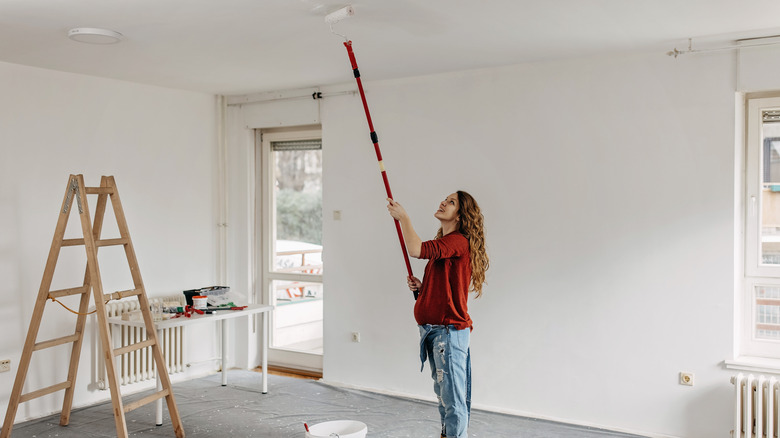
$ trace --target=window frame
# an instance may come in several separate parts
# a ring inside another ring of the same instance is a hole
[[[761,180],[764,170],[762,158],[764,147],[762,135],[762,120],[761,113],[764,109],[773,108],[780,108],[780,96],[776,97],[769,97],[747,98],[746,129],[746,202],[745,221],[746,225],[745,238],[745,271],[746,277],[780,278],[780,264],[776,266],[769,266],[761,264],[761,247],[760,243],[761,233],[761,201],[762,193]]]
[[[765,366],[767,360],[778,360],[769,368],[780,369],[780,340],[758,339],[755,330],[757,322],[755,290],[759,286],[780,287],[780,265],[773,266],[762,264],[761,224],[762,208],[762,176],[764,172],[763,155],[764,151],[762,110],[773,108],[780,109],[780,93],[769,94],[745,94],[744,101],[744,134],[744,195],[743,210],[744,230],[743,251],[744,269],[741,282],[737,282],[737,289],[739,293],[738,308],[736,323],[739,342],[735,352],[738,357],[736,361],[742,364],[761,361]],[[726,365],[734,365],[728,361]]]

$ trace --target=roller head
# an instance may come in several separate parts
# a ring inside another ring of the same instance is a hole
[[[352,6],[348,5],[325,16],[325,23],[333,24],[344,19],[354,16],[354,10]]]

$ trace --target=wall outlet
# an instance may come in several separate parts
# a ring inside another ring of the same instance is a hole
[[[694,385],[694,373],[680,372],[679,377],[679,382],[681,385],[692,386]]]
[[[11,370],[11,363],[10,359],[5,359],[7,360],[0,360],[0,372],[7,372]]]
[[[352,342],[360,343],[360,332],[352,332]]]
[[[333,213],[333,219],[336,220],[341,220],[342,214],[341,210],[334,210]]]

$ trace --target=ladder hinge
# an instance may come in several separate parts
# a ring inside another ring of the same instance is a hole
[[[71,199],[74,193],[76,194],[76,199],[78,207],[79,214],[83,214],[83,209],[80,198],[79,193],[78,183],[76,178],[72,178],[71,181],[70,186],[67,193],[65,205],[63,211],[64,214],[68,214],[71,203]]]

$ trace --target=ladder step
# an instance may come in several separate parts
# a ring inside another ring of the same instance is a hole
[[[114,194],[114,189],[111,187],[85,187],[86,194]]]
[[[116,349],[113,350],[114,356],[118,356],[127,353],[131,351],[139,350],[156,344],[153,339],[147,339],[147,340]]]
[[[132,289],[130,290],[120,291],[110,294],[104,294],[104,301],[109,300],[119,300],[123,298],[141,295],[143,289]]]
[[[53,385],[49,387],[21,395],[19,401],[21,403],[55,392],[71,387],[71,383],[68,381],[66,381],[61,383]]]
[[[68,343],[77,341],[79,338],[78,334],[71,335],[53,339],[35,344],[32,351],[36,351]]]
[[[130,242],[125,238],[115,238],[113,239],[109,239],[95,240],[95,247],[113,246],[118,245],[126,245]],[[62,239],[62,246],[71,246],[84,245],[86,241],[82,238],[75,239]]]
[[[108,246],[125,245],[129,243],[128,239],[124,238],[117,238],[113,239],[104,239],[95,241],[96,246],[99,247]]]
[[[133,410],[150,403],[169,395],[169,389],[164,389],[141,399],[134,402],[128,404],[124,406],[124,412],[127,413]]]
[[[56,298],[73,295],[82,294],[86,293],[89,289],[88,285],[78,287],[58,290],[49,292],[49,296]]]

